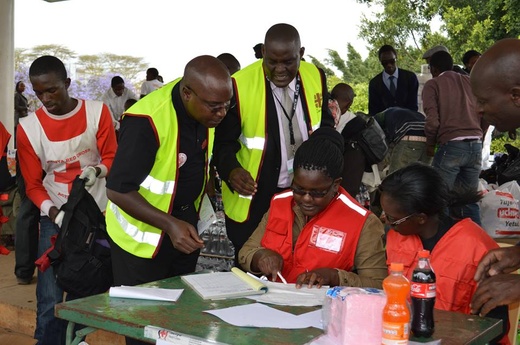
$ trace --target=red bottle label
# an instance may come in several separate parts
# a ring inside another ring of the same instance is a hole
[[[422,283],[412,282],[411,285],[411,297],[420,298],[432,298],[436,297],[436,284],[434,283]]]

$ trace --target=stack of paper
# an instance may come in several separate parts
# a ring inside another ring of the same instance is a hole
[[[127,286],[121,286],[117,287],[111,287],[109,291],[109,296],[112,297],[124,298],[137,299],[152,300],[163,301],[170,301],[175,302],[179,298],[183,291],[183,289],[174,289],[152,288],[145,287]]]
[[[181,279],[190,286],[204,299],[219,299],[245,296],[259,294],[264,294],[268,290],[267,286],[260,281],[247,275],[246,273],[235,267],[229,272],[216,272],[196,274],[182,276]]]

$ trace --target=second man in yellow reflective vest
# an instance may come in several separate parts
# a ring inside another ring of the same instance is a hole
[[[292,165],[294,153],[301,143],[308,139],[309,132],[321,126],[334,126],[334,121],[328,109],[326,79],[324,73],[315,66],[302,60],[304,52],[298,32],[294,27],[288,24],[276,24],[267,31],[263,48],[263,59],[253,63],[233,75],[234,96],[237,106],[229,111],[226,117],[216,130],[215,147],[215,161],[218,172],[223,182],[222,191],[227,233],[234,245],[236,254],[255,229],[264,213],[268,210],[271,198],[274,194],[289,187],[292,180]]]

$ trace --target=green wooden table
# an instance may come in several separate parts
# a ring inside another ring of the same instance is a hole
[[[144,337],[144,327],[150,325],[174,331],[184,335],[232,345],[264,344],[271,345],[305,344],[324,333],[320,330],[315,328],[292,330],[241,327],[237,327],[226,323],[211,314],[203,313],[204,310],[223,308],[251,303],[255,301],[243,298],[213,301],[203,300],[178,277],[142,285],[174,289],[183,288],[184,291],[177,302],[165,302],[112,298],[107,293],[66,302],[55,305],[55,316],[69,321],[67,344],[78,344],[80,340],[72,331],[75,323],[88,326],[75,334],[81,336],[100,329],[142,340],[146,340],[153,344],[156,341]],[[433,339],[442,339],[442,345],[484,344],[498,335],[501,331],[501,320],[435,310],[436,329]],[[273,306],[276,308],[296,314],[308,312],[316,309],[316,307],[291,307]]]

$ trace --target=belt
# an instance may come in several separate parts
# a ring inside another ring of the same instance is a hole
[[[462,142],[481,142],[481,140],[480,139],[472,138],[468,138],[466,139],[462,139]]]
[[[410,141],[422,142],[426,142],[426,137],[422,136],[418,136],[406,135],[407,136],[403,136],[401,140]]]

